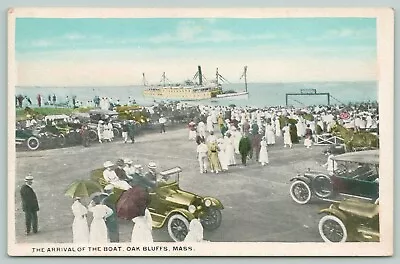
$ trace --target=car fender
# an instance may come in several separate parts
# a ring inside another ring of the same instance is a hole
[[[213,197],[204,197],[204,199],[208,199],[211,200],[212,204],[212,206],[217,208],[221,210],[225,208],[224,207],[221,202],[221,201]]]
[[[307,177],[303,176],[299,176],[301,175],[294,177],[290,179],[290,183],[291,182],[298,180],[305,182],[306,184],[310,186],[311,184],[311,179]]]
[[[187,218],[189,222],[195,218],[195,216],[187,210],[182,208],[178,208],[169,212],[167,216],[166,216],[163,224],[163,226],[166,221],[170,217],[175,214],[178,213],[182,215],[186,218]]]
[[[326,208],[319,211],[319,214],[324,214],[322,213],[333,215],[339,218],[344,222],[347,220],[347,216],[341,211],[331,206],[328,208]]]

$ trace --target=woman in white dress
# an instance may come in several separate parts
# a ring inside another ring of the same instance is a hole
[[[152,231],[152,220],[151,215],[148,209],[145,209],[144,214],[144,215],[133,218],[132,221],[134,222],[134,226],[132,231],[131,240],[132,243],[151,243],[153,242]]]
[[[227,132],[224,138],[225,153],[228,167],[229,166],[232,165],[236,165],[235,153],[233,140],[230,133],[228,132]]]
[[[198,218],[197,220],[196,218],[192,220],[189,225],[189,231],[184,240],[184,242],[203,242],[203,228],[201,223]]]
[[[275,133],[276,137],[280,137],[281,135],[280,121],[278,117],[276,117],[275,122]]]
[[[227,171],[228,169],[228,162],[226,152],[226,147],[222,138],[221,138],[217,140],[219,150],[218,154],[218,158],[219,158],[222,170],[223,171]]]
[[[265,136],[267,141],[267,144],[270,145],[274,145],[276,142],[275,133],[274,133],[272,125],[268,123],[266,126]]]
[[[265,137],[263,137],[260,143],[261,147],[259,157],[259,162],[260,162],[263,167],[264,165],[269,163],[269,160],[267,146],[267,142]]]
[[[290,126],[288,123],[282,130],[284,134],[284,147],[288,146],[287,145],[291,148],[292,148],[292,142],[290,132]]]
[[[107,227],[104,219],[112,215],[113,213],[112,209],[111,209],[105,205],[101,204],[96,204],[92,201],[89,205],[89,211],[93,213],[93,219],[90,227],[90,231],[89,242],[92,244],[104,244],[108,242],[107,231]]]
[[[231,133],[231,137],[233,141],[235,153],[239,155],[240,154],[239,149],[239,144],[242,137],[241,131],[240,133],[236,128],[237,127],[232,126],[231,128],[232,132]]]
[[[103,174],[103,178],[109,183],[113,185],[117,188],[124,190],[127,190],[131,188],[131,186],[125,181],[119,179],[115,172],[112,168],[115,165],[110,161],[106,161],[104,164],[105,171],[104,169]]]
[[[74,217],[74,219],[72,227],[73,239],[73,243],[78,244],[88,243],[89,241],[89,229],[87,221],[87,217],[86,217],[88,212],[87,208],[83,205],[82,204],[80,200],[80,197],[75,197],[75,201],[71,207]]]
[[[114,137],[113,126],[111,122],[109,122],[107,126],[108,128],[109,137],[108,135],[109,138],[109,141],[113,141]]]

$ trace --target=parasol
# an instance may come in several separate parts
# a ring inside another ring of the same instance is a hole
[[[143,215],[146,208],[149,202],[149,197],[147,192],[142,188],[138,186],[134,186],[122,194],[117,203],[116,208],[118,217],[123,219],[130,220],[138,216]]]
[[[96,192],[101,192],[102,188],[100,184],[91,180],[78,180],[70,184],[65,193],[65,195],[72,198],[79,197],[88,197],[92,194]]]

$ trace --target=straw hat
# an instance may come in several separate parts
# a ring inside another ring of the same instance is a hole
[[[25,177],[25,181],[32,181],[34,179],[33,176],[29,175]]]
[[[108,168],[113,166],[114,165],[111,161],[107,161],[103,164],[104,168]]]
[[[152,169],[156,169],[157,167],[155,162],[151,162],[148,164],[148,168]]]
[[[124,163],[127,164],[131,164],[134,162],[132,160],[127,158],[128,159],[124,159]]]

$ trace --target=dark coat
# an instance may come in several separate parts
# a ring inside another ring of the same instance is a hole
[[[258,134],[253,135],[251,139],[252,144],[252,148],[255,149],[260,149],[261,147],[260,143],[261,143],[262,136],[261,135],[257,133]]]
[[[123,168],[118,167],[116,168],[114,169],[116,170],[114,170],[116,174],[120,180],[126,180],[124,181],[128,180],[128,178],[126,174],[125,170],[121,169]]]
[[[245,136],[243,137],[242,137],[239,143],[239,150],[240,154],[245,156],[250,152],[251,148],[251,141],[249,137]]]
[[[21,188],[20,192],[22,200],[23,210],[24,212],[33,211],[39,211],[39,207],[37,197],[35,193],[31,187],[25,184],[21,187]]]

